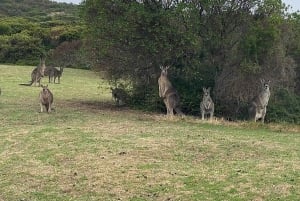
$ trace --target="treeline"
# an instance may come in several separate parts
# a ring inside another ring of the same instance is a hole
[[[0,10],[0,63],[6,63],[17,64],[36,65],[40,55],[45,55],[47,58],[47,63],[55,65],[64,66],[82,67],[83,68],[87,66],[82,60],[82,54],[79,52],[82,45],[82,39],[85,28],[84,24],[79,17],[79,8],[75,5],[62,3],[58,3],[47,0],[2,0]]]
[[[263,1],[249,0],[245,1],[237,0],[213,0],[209,1],[197,0],[167,0],[116,0],[112,1],[100,0],[86,0],[82,7],[86,24],[88,28],[87,41],[89,45],[89,60],[92,61],[95,69],[106,72],[107,78],[114,84],[124,87],[132,95],[132,104],[147,109],[156,110],[157,108],[164,109],[162,102],[158,96],[157,78],[160,72],[159,65],[171,65],[170,71],[170,79],[181,95],[182,108],[185,113],[198,115],[202,87],[213,87],[213,97],[215,101],[217,114],[230,119],[245,119],[247,115],[247,106],[251,99],[257,92],[260,79],[271,80],[271,89],[272,93],[267,116],[267,121],[286,121],[300,123],[300,53],[300,16],[296,14],[287,14],[285,5],[279,0],[267,0]]]
[[[202,87],[213,87],[212,95],[216,106],[216,115],[232,119],[246,119],[248,104],[259,88],[260,79],[271,80],[271,96],[266,121],[284,121],[300,123],[300,15],[296,13],[291,14],[287,13],[285,5],[279,0],[266,0],[262,1],[252,0],[213,0],[209,1],[195,0],[85,0],[80,6],[43,0],[1,0],[0,15],[0,63],[35,65],[41,53],[47,56],[47,65],[70,67],[91,68],[106,73],[106,78],[114,85],[124,88],[131,96],[131,105],[149,110],[166,110],[161,100],[158,96],[158,89],[157,80],[160,73],[159,65],[170,65],[169,74],[172,83],[178,91],[181,97],[182,110],[188,114],[199,115]]]

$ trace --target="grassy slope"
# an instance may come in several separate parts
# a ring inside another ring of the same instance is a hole
[[[237,124],[222,122],[207,123],[191,117],[167,119],[162,115],[145,113],[129,110],[115,108],[112,104],[108,86],[90,71],[65,69],[61,84],[48,84],[54,95],[54,103],[56,111],[50,114],[39,112],[38,95],[40,88],[17,85],[29,80],[32,67],[0,66],[0,85],[2,92],[0,99],[0,200],[83,200],[234,200],[297,200],[300,196],[300,141],[299,126],[290,127],[279,125],[264,126],[244,123]]]

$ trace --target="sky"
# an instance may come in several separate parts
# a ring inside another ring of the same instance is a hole
[[[300,0],[283,0],[281,1],[287,5],[290,5],[292,7],[291,10],[293,12],[300,11]],[[71,3],[75,4],[79,4],[82,0],[55,0],[53,1],[62,2]]]
[[[79,4],[82,0],[54,0],[52,1],[60,2],[71,3],[75,4]]]
[[[298,0],[283,0],[281,1],[287,5],[290,5],[292,7],[291,10],[293,12],[300,11],[300,1]]]

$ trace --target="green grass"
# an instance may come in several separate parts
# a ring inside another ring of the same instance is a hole
[[[296,125],[271,124],[265,125],[243,122],[232,123],[219,120],[211,122],[201,121],[198,117],[166,118],[163,114],[145,113],[124,108],[116,108],[112,102],[108,85],[93,72],[75,69],[65,69],[60,84],[48,84],[53,93],[55,111],[49,114],[39,112],[38,94],[41,88],[18,85],[29,80],[32,67],[20,66],[1,66],[0,67],[0,85],[2,92],[0,99],[0,200],[22,200],[27,201],[54,200],[59,201],[74,200],[78,201],[97,200],[128,200],[132,201],[163,200],[238,200],[283,200],[299,200],[300,194],[300,128]],[[47,79],[43,78],[43,83],[47,84]]]

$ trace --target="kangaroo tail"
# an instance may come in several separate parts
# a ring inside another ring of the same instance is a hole
[[[32,81],[28,81],[30,82],[26,84],[24,83],[18,85],[28,86],[32,86],[32,85],[34,82],[34,80],[30,80]]]
[[[28,84],[23,83],[18,85],[27,86],[31,86],[33,84],[31,83],[26,83]]]

